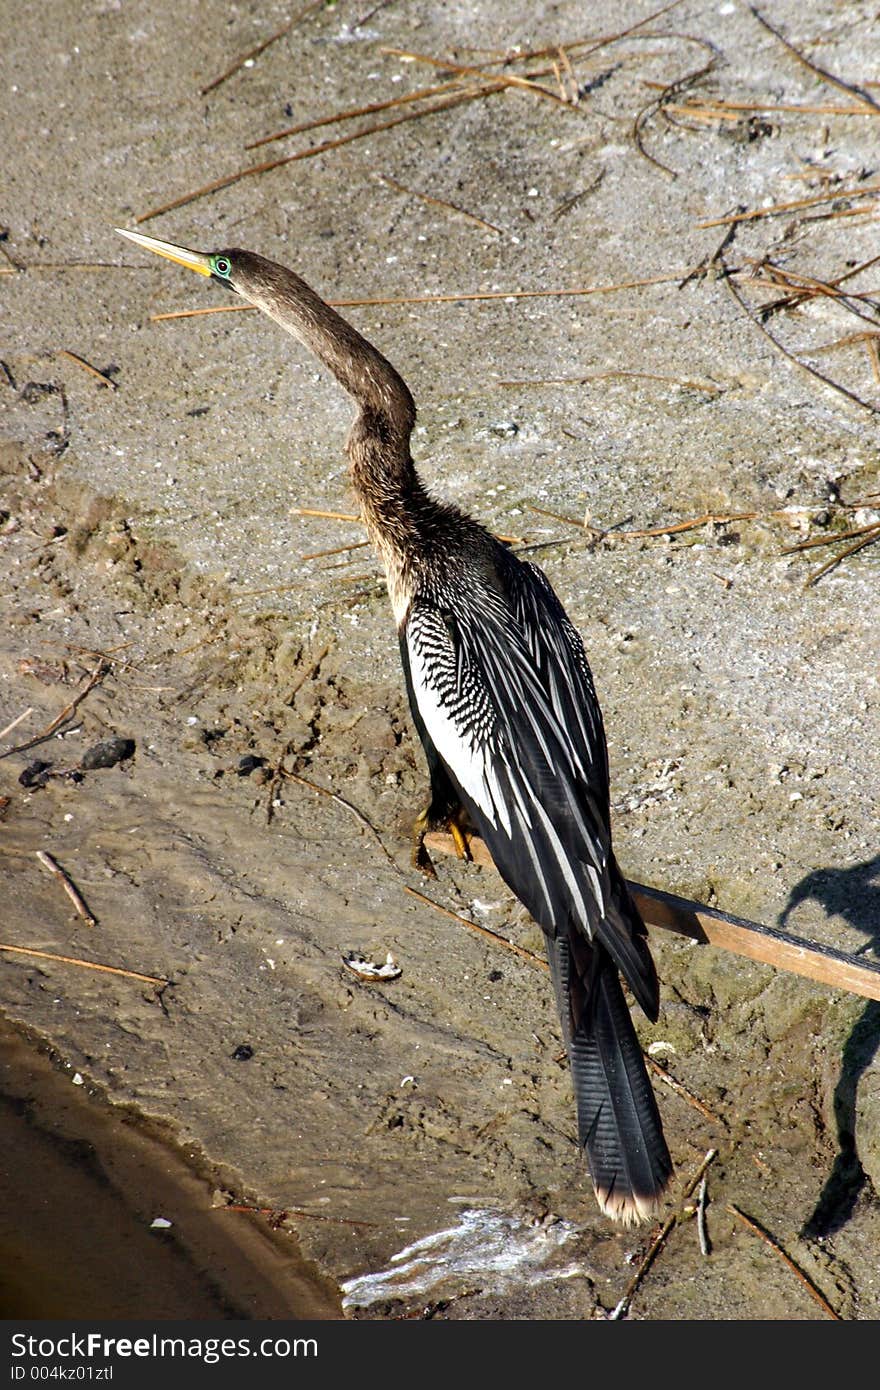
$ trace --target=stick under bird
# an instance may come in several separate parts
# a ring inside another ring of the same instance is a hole
[[[630,1225],[653,1214],[673,1170],[648,1072],[621,985],[621,974],[649,1019],[659,1016],[659,987],[645,929],[611,849],[608,758],[602,717],[582,642],[541,568],[520,560],[472,517],[426,492],[409,453],[416,410],[408,387],[386,359],[291,270],[244,249],[201,253],[119,228],[134,243],[227,286],[299,340],[330,370],[359,407],[347,441],[351,477],[367,531],[386,572],[412,716],[428,761],[431,800],[415,827],[416,854],[428,829],[449,828],[461,846],[466,825],[482,835],[504,880],[543,930],[573,1080],[580,1144],[585,1148],[598,1204],[611,1217]]]

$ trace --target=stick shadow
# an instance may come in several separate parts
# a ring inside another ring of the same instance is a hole
[[[834,1091],[834,1111],[839,1151],[812,1213],[801,1231],[802,1236],[813,1238],[830,1235],[842,1228],[851,1216],[860,1193],[867,1181],[857,1150],[855,1136],[856,1103],[859,1081],[880,1051],[880,1002],[869,1001],[853,1027],[842,1051],[840,1075]],[[820,902],[828,915],[839,915],[867,937],[859,955],[873,947],[880,951],[880,859],[879,855],[845,869],[828,868],[818,869],[805,876],[792,890],[778,923],[783,927],[796,906],[810,898]]]

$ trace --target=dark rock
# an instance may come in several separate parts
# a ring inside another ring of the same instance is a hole
[[[237,774],[243,777],[249,775],[257,769],[263,767],[266,760],[260,756],[250,754],[242,757],[237,765],[236,770]]]
[[[111,767],[118,763],[133,756],[135,751],[136,745],[134,740],[129,738],[111,738],[95,745],[86,752],[81,761],[81,767],[85,770]]]
[[[19,782],[24,788],[35,789],[45,787],[48,781],[52,763],[39,760],[35,760],[27,766],[19,776]]]

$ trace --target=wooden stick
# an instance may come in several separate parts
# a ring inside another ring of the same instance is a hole
[[[659,1079],[706,1118],[725,1129],[729,1129],[727,1121],[715,1113],[664,1068],[649,1053],[645,1053],[645,1059],[648,1065]]]
[[[785,555],[860,537],[871,531],[876,530],[880,523],[872,523],[872,524],[821,537],[814,537],[783,549],[781,554]]]
[[[329,653],[330,649],[329,644],[324,646],[318,655],[312,659],[308,666],[299,672],[284,698],[283,703],[288,705],[292,704],[295,695],[304,684],[315,676],[319,670],[321,665]]]
[[[684,0],[671,0],[667,4],[624,29],[609,34],[565,42],[564,47],[569,53],[578,52],[581,59],[586,58],[605,47],[620,42],[679,6]],[[559,43],[554,43],[548,47],[520,52],[507,52],[504,57],[489,61],[484,66],[506,66],[515,62],[527,62],[537,58],[548,58],[558,53]],[[667,37],[662,34],[655,37]],[[585,53],[580,51],[586,49]]]
[[[495,384],[499,387],[540,386],[561,384],[585,385],[592,381],[620,378],[627,378],[652,380],[689,389],[699,390],[712,395],[720,394],[721,389],[713,384],[698,382],[690,379],[628,369],[612,369],[603,371],[589,372],[584,375],[532,379],[514,379],[500,380]]]
[[[872,324],[876,324],[876,316],[860,308],[852,301],[866,301],[874,311],[875,306],[871,296],[877,291],[862,291],[849,293],[839,288],[839,284],[834,282],[826,282],[776,266],[771,266],[772,275],[768,284],[774,289],[782,287],[790,290],[789,300],[796,295],[801,299],[825,295],[842,303],[843,307]],[[749,277],[751,283],[765,286],[768,282],[759,277]],[[776,305],[765,306],[765,313],[767,308],[777,307],[780,301],[776,301]]]
[[[116,975],[164,987],[171,982],[167,979],[86,960],[59,955],[36,949],[0,943],[0,951],[24,955]]]
[[[66,872],[51,855],[43,851],[37,851],[36,856],[42,865],[60,881],[64,890],[70,898],[80,916],[92,927],[97,926],[97,920],[88,908],[79,892]]]
[[[365,547],[369,545],[369,541],[365,540],[364,541],[348,543],[348,544],[301,555],[300,560],[304,562],[322,558],[330,557]]]
[[[295,506],[290,508],[290,515],[310,516],[343,521],[358,522],[362,521],[361,514],[352,514],[313,508]]]
[[[836,116],[858,115],[871,117],[879,113],[861,106],[844,107],[831,105],[816,105],[774,102],[770,101],[763,103],[730,101],[718,99],[699,102],[694,101],[666,107],[667,112],[680,115],[703,114],[711,117],[716,113],[724,118],[740,113],[776,112],[798,114],[818,114]],[[660,83],[649,83],[645,85],[665,88],[666,84]]]
[[[789,1256],[774,1238],[756,1222],[747,1216],[734,1203],[727,1203],[727,1209],[750,1230],[764,1241],[794,1273],[810,1294],[831,1319],[843,1320],[809,1278]]]
[[[779,969],[783,969],[837,989],[845,989],[863,997],[880,1000],[880,966],[857,958],[839,950],[808,941],[783,931],[729,915],[648,886],[631,883],[630,887],[638,908],[649,925],[674,931],[705,944],[710,944]]]
[[[287,779],[329,798],[353,815],[364,828],[369,831],[394,869],[399,870],[396,861],[383,842],[379,833],[365,814],[340,794],[280,766],[276,772],[276,781]]]
[[[589,530],[593,529],[586,524],[585,519],[581,519],[572,517],[549,510],[530,503],[528,504],[529,510],[535,513],[576,527],[581,530]]]
[[[875,415],[880,415],[880,409],[808,363],[789,350],[766,326],[761,317],[752,310],[740,291],[722,252],[718,252],[716,259],[722,268],[724,282],[732,296],[755,326],[783,356],[804,371],[864,410]]]
[[[299,1217],[358,1227],[375,1227],[376,1223],[368,1221],[337,1217],[324,1213],[317,1213],[295,1208],[284,1208],[280,1209],[262,1208],[246,1204],[224,1203],[215,1210],[262,1215],[272,1219],[276,1219],[280,1222],[292,1217]]]
[[[649,927],[669,930],[704,944],[710,944],[758,962],[791,972],[837,989],[845,989],[862,997],[880,1000],[880,965],[859,959],[836,949],[808,941],[783,931],[720,912],[690,900],[630,881],[628,885],[643,919]],[[452,855],[456,853],[452,835],[432,831],[424,837],[428,850]],[[477,865],[493,866],[485,841],[475,836],[467,841],[473,860]]]
[[[755,519],[761,514],[753,512],[726,514],[707,513],[701,516],[662,526],[633,530],[608,533],[607,538],[637,539],[657,537],[685,532],[709,524],[726,524],[734,521]]]
[[[822,576],[834,568],[846,558],[869,545],[874,543],[880,539],[880,525],[867,528],[867,534],[861,539],[824,563],[821,567],[812,574],[805,583],[805,587],[810,587],[817,583]]]
[[[171,311],[150,315],[148,320],[153,323],[178,319],[184,319],[217,314],[255,312],[256,306],[248,304],[230,304],[209,306],[178,311]]]

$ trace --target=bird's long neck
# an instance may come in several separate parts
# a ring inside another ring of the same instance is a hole
[[[348,442],[354,484],[364,505],[405,505],[416,481],[409,450],[409,439],[415,420],[415,405],[404,381],[383,355],[292,271],[254,256],[250,258],[252,267],[257,262],[257,274],[252,273],[246,297],[300,341],[332,372],[343,388],[361,407]]]

